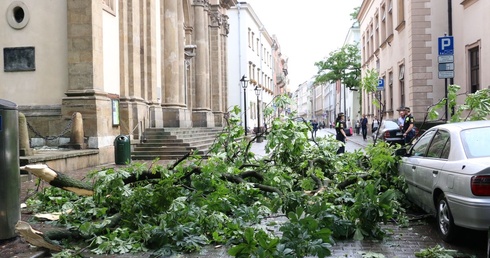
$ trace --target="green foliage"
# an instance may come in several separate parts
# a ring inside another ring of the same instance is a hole
[[[456,257],[465,258],[476,258],[476,256],[464,254],[457,251],[458,250],[446,249],[438,245],[431,248],[423,249],[420,251],[415,253],[416,258],[417,257],[424,258],[451,258]]]
[[[440,115],[438,110],[445,110],[446,102],[448,100],[448,109],[450,113],[453,109],[455,113],[450,116],[450,122],[472,121],[479,120],[485,120],[490,114],[490,89],[483,89],[479,90],[474,93],[466,94],[465,99],[463,104],[457,106],[458,91],[462,88],[457,85],[448,85],[448,96],[447,100],[444,98],[429,109],[428,116],[428,120],[435,120],[439,119]]]
[[[362,78],[361,83],[361,89],[365,91],[365,92],[372,93],[376,92],[379,78],[379,75],[375,69],[369,69],[371,70],[367,70],[365,74]]]
[[[55,188],[46,189],[29,202],[29,206],[37,211],[72,211],[62,215],[58,225],[79,231],[88,242],[89,248],[96,253],[129,253],[150,250],[156,255],[167,256],[176,253],[194,252],[209,244],[220,244],[231,246],[229,254],[239,257],[300,257],[312,255],[322,257],[330,255],[330,246],[334,239],[361,238],[381,238],[385,235],[379,223],[392,219],[403,220],[403,210],[400,204],[404,189],[402,179],[398,178],[396,171],[397,158],[393,154],[393,149],[385,145],[371,146],[362,151],[349,152],[339,156],[336,152],[341,143],[332,136],[319,137],[313,141],[308,138],[309,124],[294,117],[271,117],[271,130],[267,136],[266,153],[265,157],[257,157],[251,152],[249,139],[245,137],[239,118],[240,110],[235,107],[227,118],[227,125],[219,136],[205,159],[195,155],[171,168],[152,164],[150,168],[136,162],[120,169],[105,169],[91,173],[90,180],[94,182],[94,196],[82,198]],[[267,233],[260,224],[266,217],[279,214],[288,218],[279,228],[280,234]],[[275,107],[286,108],[290,100],[286,95],[275,99]],[[140,178],[132,183],[127,183],[128,178]],[[230,179],[239,177],[241,184]],[[157,179],[141,179],[149,175]],[[261,187],[267,187],[272,191],[263,191]],[[246,173],[260,176],[243,176]],[[117,227],[112,226],[117,219]]]
[[[333,83],[340,80],[345,86],[351,89],[359,88],[361,75],[360,52],[358,44],[346,44],[341,48],[330,53],[328,57],[324,60],[316,62],[315,65],[318,69],[317,75],[315,78],[315,85],[326,83]]]

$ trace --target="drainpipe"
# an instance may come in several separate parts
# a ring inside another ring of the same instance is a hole
[[[448,32],[449,36],[453,36],[452,27],[452,0],[448,0]],[[452,85],[454,84],[454,78],[450,78],[449,80],[449,84]],[[448,105],[446,102],[446,122],[448,119],[448,111],[447,109]],[[451,115],[453,115],[455,111],[453,106],[452,108],[451,113]]]

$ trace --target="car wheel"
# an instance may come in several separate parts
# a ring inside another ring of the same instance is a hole
[[[436,217],[438,225],[438,231],[442,240],[446,242],[450,242],[454,240],[457,234],[457,227],[454,223],[453,219],[448,202],[444,195],[442,194],[438,197],[437,206],[437,212]]]

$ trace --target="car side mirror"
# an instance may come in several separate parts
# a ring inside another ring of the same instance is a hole
[[[395,150],[395,155],[398,156],[406,156],[407,154],[407,150],[405,148],[402,148]]]

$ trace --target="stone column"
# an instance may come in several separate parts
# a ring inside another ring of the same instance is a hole
[[[146,54],[148,59],[147,61],[148,65],[146,79],[147,79],[148,87],[149,112],[148,119],[149,120],[148,127],[159,128],[163,127],[163,114],[158,97],[159,96],[158,87],[160,76],[159,69],[161,69],[159,59],[157,48],[160,40],[161,31],[157,29],[157,24],[160,24],[159,16],[160,18],[161,9],[160,1],[154,0],[147,0],[146,8],[147,17],[146,17],[148,29],[147,42],[147,49]]]
[[[180,81],[179,72],[179,42],[178,35],[179,37],[178,26],[178,0],[164,0],[164,12],[163,31],[164,35],[163,42],[163,56],[164,84],[163,101],[162,106],[167,107],[181,107],[180,98],[180,92],[179,85]]]
[[[163,27],[164,35],[163,42],[163,69],[164,73],[163,80],[164,84],[162,88],[163,103],[162,101],[164,127],[188,127],[191,125],[190,120],[190,113],[185,109],[184,78],[184,50],[183,5],[181,0],[164,0]]]
[[[222,118],[223,113],[222,100],[222,66],[221,37],[221,27],[223,23],[222,15],[221,14],[219,5],[215,5],[211,7],[210,14],[211,21],[210,28],[210,38],[209,42],[210,48],[210,69],[211,103],[211,109],[214,115],[215,125],[222,126]]]
[[[196,50],[196,57],[194,58],[195,64],[195,93],[194,98],[195,100],[193,108],[193,125],[197,127],[214,127],[214,118],[210,112],[209,97],[210,92],[208,72],[209,72],[208,23],[208,1],[204,0],[194,0],[194,31]]]
[[[68,82],[66,96],[62,101],[61,115],[63,120],[69,120],[74,112],[80,112],[83,116],[86,122],[85,135],[89,137],[88,148],[97,148],[100,150],[99,157],[101,163],[110,162],[108,157],[112,156],[113,152],[112,140],[115,133],[112,127],[106,125],[110,124],[111,114],[111,105],[106,92],[104,92],[103,49],[103,25],[102,21],[103,11],[102,1],[87,1],[67,0],[67,32],[68,58],[67,62]]]

